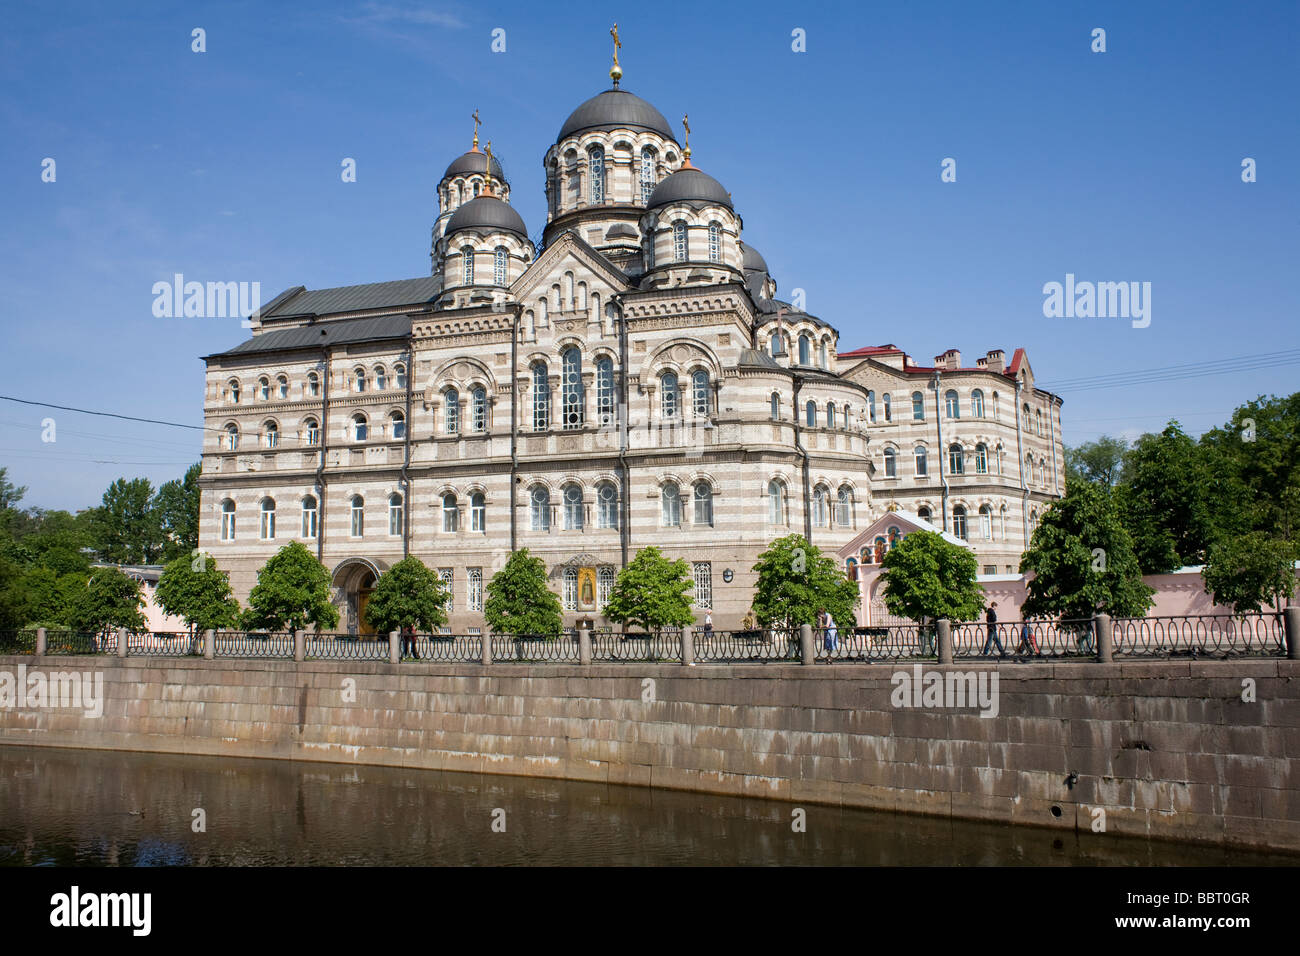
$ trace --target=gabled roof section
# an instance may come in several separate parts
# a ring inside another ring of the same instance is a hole
[[[323,347],[371,341],[403,339],[410,335],[412,318],[409,314],[347,319],[318,322],[283,329],[267,331],[253,337],[226,351],[202,357],[208,359],[276,351],[306,349],[316,350]]]
[[[885,354],[899,354],[902,350],[891,344],[879,346],[868,346],[845,352],[837,352],[837,358],[862,358]]]
[[[913,512],[901,510],[886,512],[870,524],[836,553],[843,559],[851,557],[856,558],[863,547],[872,543],[877,536],[886,535],[890,526],[897,526],[903,535],[916,531],[926,531],[938,534],[949,543],[971,551],[971,544],[941,529]]]
[[[613,264],[601,253],[585,241],[572,230],[565,230],[536,258],[510,288],[511,295],[518,301],[523,302],[548,275],[551,269],[566,256],[578,259],[599,275],[603,276],[610,285],[624,291],[631,290],[631,281],[627,274]]]
[[[434,276],[315,290],[300,289],[298,293],[262,312],[261,319],[288,316],[315,315],[320,316],[389,308],[396,312],[403,312],[430,303],[440,292],[441,279]]]

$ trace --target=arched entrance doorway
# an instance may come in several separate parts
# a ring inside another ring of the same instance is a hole
[[[374,634],[374,629],[366,622],[365,609],[376,582],[386,568],[383,563],[367,558],[347,558],[336,566],[330,576],[335,595],[335,602],[340,611],[340,630],[356,636],[369,636]]]

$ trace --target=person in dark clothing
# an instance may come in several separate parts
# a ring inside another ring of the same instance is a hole
[[[1000,640],[997,627],[996,602],[992,602],[986,612],[987,638],[980,656],[990,656],[991,648],[996,644],[1000,658],[1006,654],[1005,650]]]
[[[416,633],[413,625],[408,624],[401,630],[401,656],[406,656],[409,645],[410,652],[410,656],[418,660],[419,656],[416,647]]]
[[[1041,655],[1029,621],[1024,621],[1022,625],[1019,644],[1016,650],[1016,654],[1028,654]]]

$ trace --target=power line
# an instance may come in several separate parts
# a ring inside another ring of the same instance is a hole
[[[1265,353],[1172,366],[1146,369],[1138,369],[1098,376],[1084,377],[1051,383],[1051,390],[1072,392],[1177,381],[1207,376],[1300,364],[1300,348],[1279,352]]]
[[[0,395],[0,399],[28,405],[44,407],[91,415],[114,418],[124,420],[204,431],[222,431],[218,429],[210,429],[204,426],[158,420],[60,405]]]

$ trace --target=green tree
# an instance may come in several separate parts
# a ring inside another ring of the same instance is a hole
[[[1233,496],[1246,504],[1248,527],[1237,530],[1267,531],[1280,538],[1294,542],[1300,539],[1300,391],[1283,398],[1261,396],[1237,408],[1230,422],[1203,435],[1201,443],[1208,453],[1211,472],[1230,485],[1220,498]],[[1226,531],[1221,525],[1220,534]]]
[[[1021,557],[1020,572],[1034,574],[1027,586],[1028,596],[1021,609],[1024,617],[1090,618],[1101,610],[1116,617],[1142,617],[1151,606],[1154,590],[1143,582],[1132,540],[1122,521],[1112,494],[1098,485],[1085,483],[1067,487],[1067,494],[1049,507],[1033,535],[1030,548]]]
[[[973,551],[946,540],[939,532],[915,531],[908,534],[886,553],[881,564],[884,581],[882,599],[891,613],[917,621],[944,619],[956,622],[976,619],[984,605],[984,591],[977,581],[978,563]]]
[[[1125,439],[1102,435],[1098,440],[1066,449],[1066,465],[1067,481],[1090,481],[1110,488],[1120,483],[1122,477],[1124,456],[1130,446]]]
[[[382,634],[400,630],[409,624],[424,632],[431,632],[447,622],[446,605],[450,597],[440,577],[413,555],[403,559],[379,577],[366,606],[366,618],[370,626]]]
[[[60,575],[53,567],[35,566],[27,569],[20,577],[16,591],[22,626],[65,626],[69,624],[71,611],[87,587],[89,574],[76,571]]]
[[[53,569],[58,575],[79,574],[84,582],[90,571],[90,550],[91,538],[88,519],[83,515],[72,515],[65,511],[36,509],[30,509],[19,543],[21,553],[30,564]]]
[[[680,627],[693,623],[692,600],[686,593],[693,585],[686,560],[668,561],[656,546],[640,549],[631,563],[618,574],[604,613],[607,619],[618,623],[639,625],[644,631],[657,632],[667,627]]]
[[[1279,611],[1294,592],[1296,584],[1295,562],[1300,556],[1300,551],[1294,543],[1261,531],[1252,531],[1240,536],[1224,536],[1211,545],[1202,575],[1207,590],[1218,604],[1231,605],[1236,612],[1260,611],[1268,604]]]
[[[249,606],[242,616],[243,625],[250,630],[299,630],[310,625],[318,630],[335,627],[339,620],[339,611],[330,601],[330,581],[328,572],[320,562],[302,543],[295,541],[283,547],[265,563],[258,573],[258,581],[249,594]]]
[[[157,514],[152,507],[153,491],[151,483],[145,477],[129,480],[118,478],[104,493],[101,506],[93,510],[90,518],[95,550],[101,560],[119,564],[150,564],[161,554],[161,535]]]
[[[191,634],[203,630],[235,627],[240,617],[240,608],[232,593],[227,573],[218,568],[216,560],[209,555],[198,553],[195,557],[185,556],[175,558],[163,569],[154,595],[159,605],[169,615],[184,619],[189,626]]]
[[[77,596],[67,613],[67,623],[74,630],[104,635],[117,628],[124,628],[132,632],[144,631],[146,624],[142,611],[144,602],[140,583],[115,567],[100,567],[93,571],[86,586]]]
[[[182,479],[167,482],[160,486],[152,502],[152,508],[156,514],[162,543],[163,561],[190,554],[198,547],[198,537],[201,463],[196,463],[188,469]]]
[[[826,609],[840,629],[851,629],[857,624],[854,610],[859,600],[857,583],[847,580],[836,558],[825,554],[798,533],[775,540],[759,557],[753,569],[758,575],[752,607],[757,623],[764,627],[794,627],[804,624],[816,626],[818,612]]]
[[[512,554],[503,568],[495,573],[486,588],[487,596],[484,607],[484,618],[494,634],[558,636],[562,630],[562,614],[558,598],[547,586],[546,568],[543,560],[530,554],[525,548]]]

